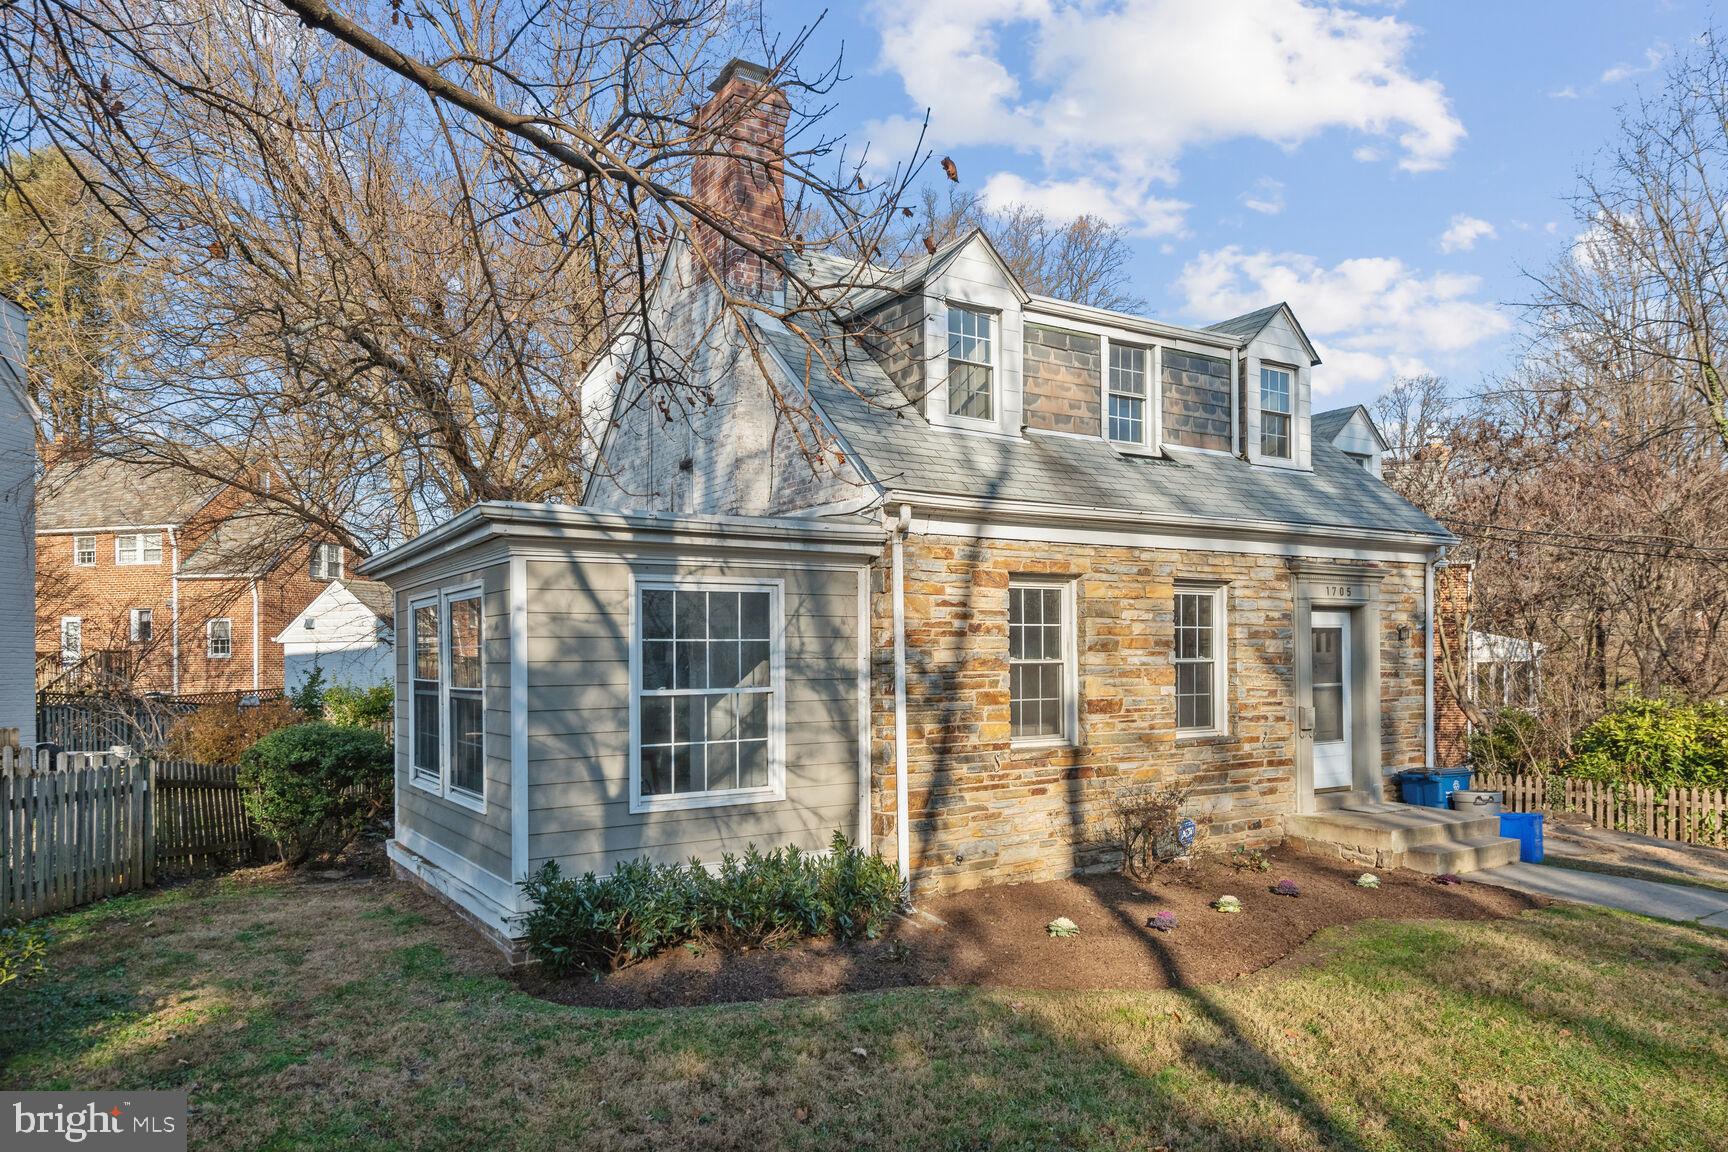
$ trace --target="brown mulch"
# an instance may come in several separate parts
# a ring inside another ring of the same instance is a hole
[[[603,1008],[671,1007],[925,986],[1140,990],[1208,984],[1259,971],[1285,958],[1322,928],[1372,918],[1492,919],[1546,905],[1545,900],[1482,884],[1443,885],[1408,871],[1379,871],[1380,889],[1357,888],[1361,867],[1285,849],[1276,852],[1271,872],[1239,871],[1220,858],[1169,867],[1149,882],[1137,883],[1113,873],[1043,883],[999,886],[922,900],[915,916],[899,921],[883,940],[846,945],[827,940],[804,941],[787,948],[730,953],[680,948],[601,979],[550,979],[531,967],[517,976],[525,991],[560,1003]],[[1077,937],[1048,938],[1044,926],[1062,915],[1079,925]],[[1168,909],[1178,917],[1178,928],[1165,934],[1146,926],[1149,916]],[[1239,914],[1218,913],[1209,904],[1225,893],[1236,895],[1244,907]],[[1268,888],[1285,878],[1299,886],[1298,897],[1273,895]]]

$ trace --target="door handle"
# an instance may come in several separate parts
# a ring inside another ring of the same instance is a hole
[[[1300,706],[1298,710],[1298,729],[1305,734],[1311,734],[1315,726],[1315,709],[1311,706]]]

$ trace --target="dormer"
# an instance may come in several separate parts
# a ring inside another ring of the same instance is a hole
[[[1312,368],[1321,364],[1316,350],[1287,304],[1281,303],[1210,326],[1209,330],[1231,335],[1244,342],[1240,356],[1238,404],[1241,415],[1241,452],[1251,464],[1306,470],[1312,468],[1311,420]]]
[[[1360,404],[1351,407],[1316,413],[1312,421],[1315,439],[1329,442],[1338,448],[1353,462],[1377,478],[1382,478],[1382,462],[1388,446],[1367,409]]]
[[[933,425],[1018,437],[1023,423],[1023,308],[1029,297],[984,234],[978,230],[933,256],[922,276],[924,412]]]

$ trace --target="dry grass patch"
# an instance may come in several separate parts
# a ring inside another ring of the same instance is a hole
[[[48,979],[5,994],[0,1006],[0,1087],[190,1087],[195,1106],[193,1146],[202,1149],[605,1149],[694,1148],[1535,1149],[1712,1148],[1727,1129],[1728,936],[1606,912],[1558,909],[1495,922],[1370,922],[1324,932],[1294,961],[1243,980],[1177,991],[1127,992],[920,990],[656,1012],[610,1013],[550,1004],[517,992],[494,955],[442,909],[412,889],[377,878],[307,883],[261,873],[111,903],[60,919]]]

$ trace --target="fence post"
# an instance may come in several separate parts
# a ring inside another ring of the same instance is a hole
[[[157,778],[156,761],[152,758],[145,761],[143,820],[143,844],[144,878],[146,885],[154,883],[156,874],[155,841]]]

